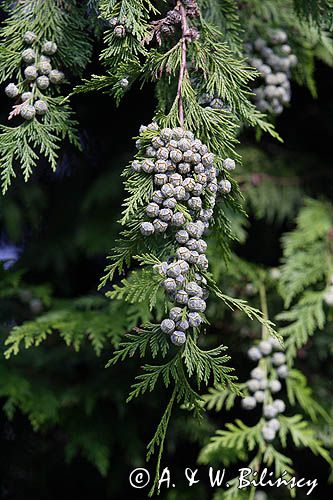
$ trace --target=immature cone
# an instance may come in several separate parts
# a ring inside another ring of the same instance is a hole
[[[164,319],[161,324],[161,330],[165,333],[170,334],[174,332],[176,327],[175,322],[171,319]]]
[[[116,25],[114,29],[114,33],[116,37],[121,38],[125,37],[126,33],[126,28],[122,25]]]
[[[55,42],[51,41],[47,41],[43,44],[42,49],[43,54],[48,55],[54,55],[57,51],[57,45]]]
[[[31,92],[26,92],[22,93],[21,97],[21,101],[24,102],[28,100],[34,99],[33,98],[33,93]]]
[[[272,393],[275,393],[280,391],[282,386],[281,387],[281,382],[278,380],[272,380],[269,385]]]
[[[44,75],[38,77],[36,82],[39,89],[44,90],[48,88],[50,83],[50,81],[48,77]]]
[[[248,355],[249,359],[253,361],[258,361],[260,358],[261,360],[262,355],[260,351],[257,347],[251,347],[248,351]]]
[[[279,378],[284,379],[288,377],[288,369],[287,365],[282,365],[277,368],[277,373],[279,377]]]
[[[285,411],[286,407],[286,406],[283,400],[279,399],[278,399],[273,402],[273,405],[275,409],[276,409],[278,413],[283,413]]]
[[[57,84],[61,83],[64,79],[64,73],[58,70],[54,69],[49,72],[48,77],[51,83],[56,84]]]
[[[22,53],[22,60],[26,63],[30,64],[34,62],[36,57],[36,54],[34,50],[30,48],[29,49],[25,49]]]
[[[154,233],[155,231],[155,229],[152,223],[148,222],[143,222],[141,226],[141,232],[144,236],[148,236]]]
[[[223,161],[223,166],[226,170],[231,171],[235,169],[235,161],[232,159],[228,158]]]
[[[263,403],[265,399],[265,392],[263,390],[259,390],[255,392],[254,395],[255,398],[258,403]]]
[[[276,436],[276,432],[271,427],[265,426],[262,430],[262,435],[265,441],[270,442],[274,440]]]
[[[12,98],[13,98],[17,97],[19,93],[19,89],[18,88],[14,83],[11,83],[7,85],[5,89],[5,94],[6,92],[7,97]]]
[[[230,193],[232,188],[230,181],[226,179],[224,179],[220,181],[218,185],[218,188],[221,193],[226,194]]]
[[[120,86],[124,89],[128,87],[129,83],[129,82],[127,78],[124,78],[120,80]]]
[[[43,75],[47,75],[51,72],[52,68],[51,64],[49,61],[45,60],[41,60],[38,65],[38,72]]]
[[[256,400],[254,397],[250,396],[243,398],[241,403],[243,408],[247,410],[251,410],[255,408],[256,406]]]
[[[269,355],[272,351],[272,346],[270,342],[268,341],[264,341],[264,340],[260,342],[258,347],[259,347],[260,352],[265,356]]]
[[[264,416],[268,419],[274,418],[278,413],[277,407],[276,409],[274,405],[266,405],[263,410]]]
[[[34,107],[34,106],[28,104],[24,104],[21,108],[20,114],[22,118],[29,121],[30,120],[31,120],[35,117],[36,111]]]
[[[46,102],[41,100],[37,100],[34,104],[34,107],[37,115],[43,115],[47,113],[48,109],[47,103]]]
[[[33,44],[36,40],[37,39],[37,35],[33,32],[32,31],[28,31],[23,35],[23,39],[25,43],[29,45]]]
[[[38,75],[36,66],[32,65],[25,67],[24,73],[25,77],[28,81],[35,81]]]
[[[280,366],[284,364],[286,360],[286,357],[284,353],[282,352],[275,352],[272,357],[272,361],[273,365],[278,366]]]
[[[247,381],[247,385],[249,389],[251,392],[255,392],[259,390],[260,388],[260,382],[256,379],[251,379]]]
[[[274,418],[272,419],[270,419],[266,424],[266,426],[272,428],[274,431],[278,431],[280,429],[281,425],[278,419]]]
[[[171,336],[171,341],[174,345],[178,346],[182,346],[186,341],[186,336],[184,332],[180,331],[175,331]]]

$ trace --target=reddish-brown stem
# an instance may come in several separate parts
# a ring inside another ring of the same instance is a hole
[[[187,54],[187,42],[186,38],[188,30],[187,22],[186,13],[185,9],[181,1],[178,1],[178,5],[179,11],[181,15],[181,21],[182,37],[180,42],[181,44],[181,61],[178,82],[177,94],[178,100],[178,106],[179,120],[182,128],[184,124],[184,114],[182,94],[182,85],[187,66],[186,60]]]

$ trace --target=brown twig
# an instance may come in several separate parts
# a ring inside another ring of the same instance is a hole
[[[179,74],[177,91],[178,101],[178,106],[179,120],[182,128],[184,124],[184,114],[182,94],[182,85],[186,70],[187,70],[187,64],[186,60],[187,54],[187,42],[188,28],[186,15],[186,11],[181,1],[177,1],[177,7],[181,15],[181,28],[182,32],[181,45],[181,59],[180,70]]]

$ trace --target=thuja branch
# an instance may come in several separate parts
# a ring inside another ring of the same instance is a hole
[[[63,139],[67,137],[71,143],[80,148],[77,132],[77,124],[68,103],[64,103],[59,94],[59,85],[65,83],[65,74],[57,68],[64,66],[70,67],[71,72],[81,72],[90,55],[90,42],[85,38],[83,28],[85,22],[83,14],[73,1],[72,9],[73,19],[60,2],[54,2],[37,0],[33,2],[14,2],[12,7],[7,7],[8,15],[0,28],[0,83],[6,82],[5,93],[14,103],[8,119],[20,116],[23,120],[16,126],[0,125],[0,164],[2,193],[6,192],[16,174],[16,163],[20,168],[26,182],[42,157],[46,158],[52,169],[56,169],[60,146]],[[72,58],[75,53],[75,63]]]
[[[209,26],[201,17],[195,0],[177,0],[176,7],[162,19],[151,23],[152,29],[145,44],[156,38],[159,48],[147,48],[146,59],[142,72],[145,78],[157,79],[159,104],[156,121],[140,128],[140,134],[136,139],[137,153],[135,159],[125,171],[127,197],[121,222],[124,228],[123,235],[133,242],[133,246],[126,250],[126,258],[115,253],[111,274],[129,264],[134,255],[146,267],[140,272],[132,272],[128,279],[122,281],[122,287],[114,287],[111,297],[132,302],[149,301],[151,309],[155,309],[156,323],[146,323],[136,333],[128,334],[126,342],[121,343],[111,363],[131,357],[137,353],[143,358],[149,349],[154,359],[160,355],[160,363],[145,365],[132,388],[129,400],[155,389],[160,381],[167,389],[174,385],[173,395],[148,449],[148,457],[158,451],[155,487],[157,483],[166,433],[174,403],[182,404],[198,417],[202,411],[199,390],[211,381],[215,385],[228,386],[231,392],[238,392],[232,369],[225,364],[229,361],[224,345],[204,351],[197,344],[198,337],[208,321],[205,315],[209,290],[206,274],[209,266],[205,237],[213,221],[216,205],[228,198],[233,204],[233,196],[237,195],[237,185],[231,182],[231,173],[235,168],[235,161],[228,156],[234,142],[235,126],[231,111],[207,108],[200,104],[198,97],[206,89],[227,99],[234,111],[248,107],[246,85],[251,77],[241,62],[235,59],[225,44],[219,31]],[[233,304],[256,318],[259,313],[233,300]],[[174,351],[175,346],[180,350],[172,359],[162,365],[161,360]],[[177,29],[176,40],[166,41]],[[217,36],[217,47],[211,42]],[[193,80],[188,74],[193,68]],[[168,93],[168,100],[162,99]]]

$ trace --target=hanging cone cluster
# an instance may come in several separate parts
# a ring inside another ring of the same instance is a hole
[[[39,56],[37,51],[33,48],[37,40],[37,35],[30,30],[24,34],[23,40],[29,47],[22,51],[22,62],[24,66],[23,74],[25,79],[22,84],[18,85],[14,83],[10,83],[6,86],[5,91],[6,95],[10,98],[20,98],[21,103],[19,110],[21,117],[28,121],[34,119],[36,115],[42,116],[46,114],[48,110],[48,105],[43,95],[43,91],[47,90],[51,84],[60,84],[64,79],[64,75],[61,71],[52,68],[51,61],[51,56],[57,52],[57,44],[53,41],[44,41],[41,51],[43,53]]]
[[[263,415],[265,422],[261,432],[264,439],[268,442],[273,441],[280,426],[278,415],[285,411],[285,403],[280,399],[274,399],[273,395],[281,391],[282,385],[279,379],[285,379],[288,375],[288,369],[285,363],[285,355],[281,350],[281,345],[276,339],[271,338],[268,340],[263,340],[256,346],[251,347],[248,352],[248,357],[253,361],[259,361],[258,366],[251,371],[251,378],[246,382],[248,390],[252,395],[246,396],[242,401],[242,407],[247,410],[252,410],[259,404],[263,404]],[[268,369],[264,369],[260,364],[260,361],[263,356],[268,364]]]
[[[168,233],[175,244],[175,255],[171,256],[168,261],[156,266],[156,270],[165,277],[163,285],[169,299],[176,304],[169,312],[169,317],[163,320],[161,324],[162,331],[170,335],[171,341],[176,345],[183,345],[186,340],[186,331],[190,328],[198,328],[202,322],[208,295],[204,273],[208,268],[208,260],[206,256],[207,244],[204,238],[209,228],[218,192],[227,193],[231,191],[231,183],[226,179],[218,180],[218,171],[214,164],[216,158],[201,141],[195,138],[193,133],[178,127],[173,129],[169,128],[159,129],[158,124],[152,123],[147,128],[157,132],[152,138],[149,146],[142,151],[143,159],[133,161],[132,169],[136,172],[152,175],[155,189],[145,211],[147,220],[141,223],[140,229],[142,234],[147,237],[158,234]],[[234,160],[228,158],[223,161],[223,166],[227,171],[235,168]],[[139,138],[137,145],[141,150],[143,144]],[[145,133],[146,127],[142,127],[140,131]]]

